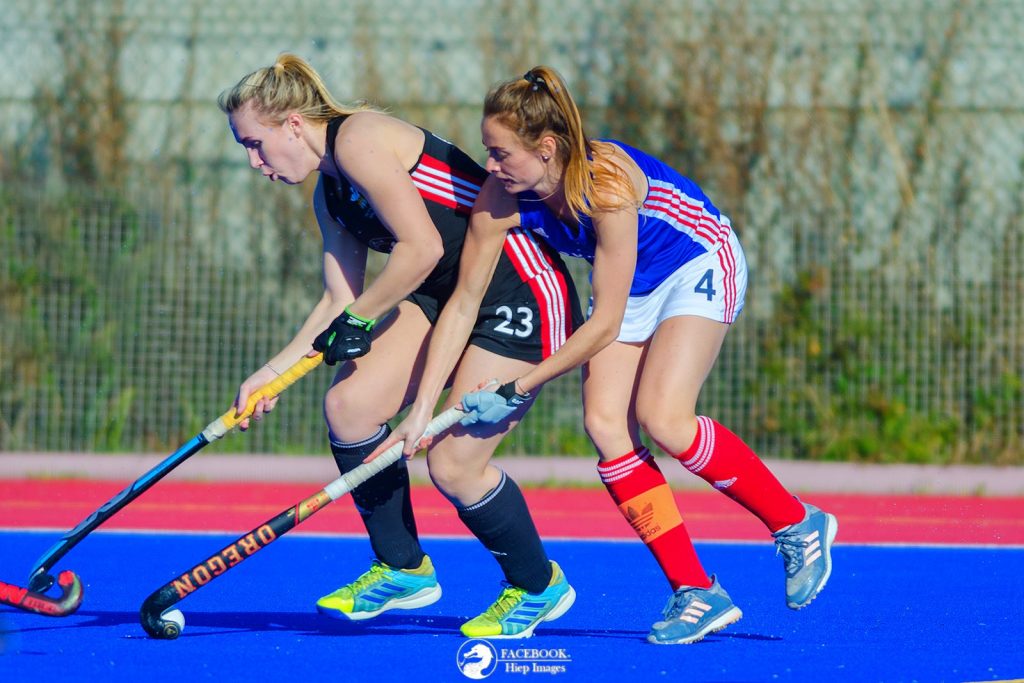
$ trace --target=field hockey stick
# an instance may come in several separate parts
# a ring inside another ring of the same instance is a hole
[[[150,636],[160,639],[176,639],[184,628],[184,616],[176,609],[169,609],[181,600],[226,572],[303,522],[325,506],[348,493],[401,458],[404,442],[398,442],[370,462],[362,464],[331,482],[320,491],[277,515],[155,591],[144,601],[140,609],[140,622]],[[456,406],[433,418],[427,426],[423,436],[434,436],[445,431],[459,421],[465,413]]]
[[[252,414],[257,403],[262,399],[275,397],[322,362],[322,353],[311,357],[304,357],[294,364],[278,377],[260,388],[249,396],[244,411],[237,416],[234,408],[227,411],[168,457],[100,507],[65,535],[39,559],[30,571],[28,587],[32,591],[43,593],[52,586],[54,579],[48,572],[54,564],[90,533],[130,503],[183,462],[210,443],[219,439]]]
[[[79,577],[73,572],[67,570],[60,573],[57,579],[57,584],[62,590],[61,597],[55,598],[18,586],[0,581],[0,604],[4,604],[27,611],[46,616],[62,617],[67,616],[76,611],[82,602],[83,590]]]

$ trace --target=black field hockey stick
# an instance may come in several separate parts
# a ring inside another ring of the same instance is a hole
[[[275,397],[322,362],[322,353],[311,357],[303,357],[277,378],[265,385],[249,396],[244,412],[236,416],[234,408],[230,409],[168,457],[100,507],[65,535],[39,559],[30,571],[28,587],[32,591],[43,593],[52,586],[54,579],[49,573],[54,564],[90,533],[109,519],[182,463],[210,443],[219,439],[252,414],[256,404],[261,399]]]
[[[62,571],[57,578],[57,583],[62,591],[61,597],[55,598],[18,586],[0,581],[0,604],[8,605],[23,610],[46,616],[60,617],[67,616],[76,611],[82,602],[83,590],[79,577],[70,571]]]
[[[184,616],[172,606],[251,556],[303,522],[325,506],[343,496],[402,457],[403,442],[398,442],[369,463],[362,464],[331,482],[320,491],[282,512],[155,591],[145,600],[140,609],[140,622],[150,636],[160,639],[176,639],[184,626]],[[427,426],[424,436],[434,436],[445,431],[459,421],[465,413],[456,406],[433,418]]]

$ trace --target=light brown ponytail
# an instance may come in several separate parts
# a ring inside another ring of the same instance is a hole
[[[589,139],[585,134],[579,110],[560,75],[552,67],[535,66],[522,77],[501,83],[485,97],[483,117],[493,116],[503,125],[515,133],[525,148],[535,150],[544,136],[551,135],[556,141],[556,154],[563,167],[563,185],[567,203],[576,218],[592,215],[595,211],[614,210],[636,202],[632,183],[616,164],[593,164],[594,153],[609,154],[613,151],[610,145]]]

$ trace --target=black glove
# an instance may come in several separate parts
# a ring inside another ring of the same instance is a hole
[[[328,328],[318,335],[313,342],[313,348],[323,353],[325,362],[329,365],[333,365],[337,362],[357,358],[363,356],[370,350],[371,340],[370,332],[376,324],[376,320],[362,318],[347,309],[333,321]]]

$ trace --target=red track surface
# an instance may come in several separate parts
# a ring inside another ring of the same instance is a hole
[[[847,543],[927,543],[1024,545],[1024,498],[822,494],[803,497],[837,515],[840,522],[839,541]],[[245,532],[319,490],[316,484],[166,482],[157,484],[104,525],[103,529],[128,529]],[[129,484],[125,482],[69,480],[0,480],[0,527],[70,529]],[[636,538],[603,489],[527,489],[523,490],[543,537],[608,538]],[[740,506],[714,491],[686,492],[675,495],[690,533],[697,540],[768,540],[766,529]],[[414,487],[413,498],[421,534],[462,535],[468,534],[449,503],[431,486]],[[325,508],[298,527],[294,533],[363,533],[361,522],[350,501],[343,499]]]

